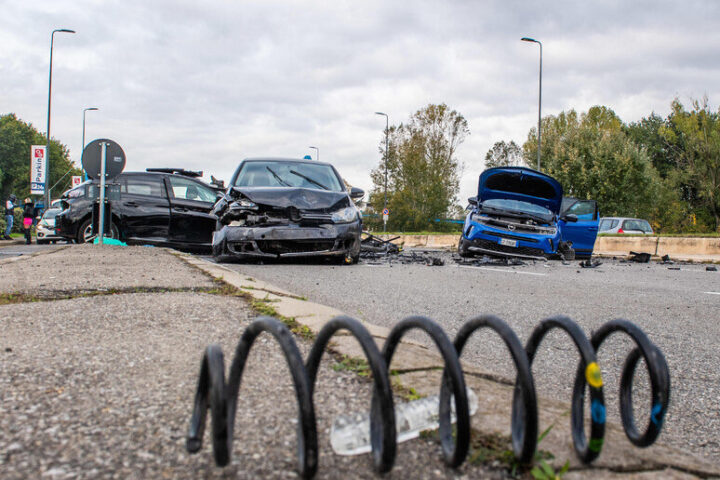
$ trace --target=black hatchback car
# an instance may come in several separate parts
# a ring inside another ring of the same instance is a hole
[[[355,187],[348,189],[342,178],[331,164],[297,159],[269,158],[244,159],[234,174],[226,193],[219,199],[213,210],[218,220],[212,243],[214,256],[220,260],[231,259],[309,257],[330,257],[344,263],[355,263],[359,258],[362,227],[361,215],[352,201],[363,197],[364,191]]]
[[[188,172],[178,169],[157,169],[154,171],[121,173],[112,183],[111,206],[111,218],[107,228],[108,235],[130,244],[145,244],[169,246],[184,249],[209,250],[217,218],[210,212],[218,197],[219,189],[203,182],[196,178],[201,172]],[[92,211],[98,197],[99,184],[91,182],[86,182],[62,194],[62,211],[56,218],[56,232],[62,236],[82,244],[93,237]]]

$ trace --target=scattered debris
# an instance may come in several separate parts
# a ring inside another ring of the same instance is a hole
[[[580,262],[580,266],[583,268],[596,268],[604,263],[599,260],[595,260],[593,261],[589,258],[585,260]]]
[[[500,257],[496,258],[485,255],[479,258],[466,258],[454,256],[453,259],[458,265],[465,266],[520,266],[525,265],[527,263],[517,258],[509,257]]]
[[[630,256],[628,260],[633,262],[640,263],[649,263],[652,254],[646,253],[632,252],[631,250],[630,255]]]
[[[675,262],[671,260],[668,254],[665,255],[661,257],[661,262],[658,263],[665,264],[674,264]]]
[[[715,266],[706,266],[706,271],[717,271],[717,267]]]
[[[677,266],[678,267],[668,267],[669,270],[679,270],[677,271],[681,270],[681,267]]]
[[[401,237],[399,236],[386,240],[366,232],[362,232],[363,238],[361,238],[361,258],[365,258],[368,256],[373,257],[377,254],[387,255],[388,254],[399,254],[402,250],[402,246],[390,242],[392,242]]]

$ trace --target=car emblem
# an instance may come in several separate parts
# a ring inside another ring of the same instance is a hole
[[[513,231],[515,230],[515,226],[513,225],[508,225],[508,229],[509,231]]]

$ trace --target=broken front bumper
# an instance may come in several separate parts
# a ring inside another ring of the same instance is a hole
[[[359,222],[344,224],[332,224],[309,227],[290,225],[263,227],[225,226],[213,234],[213,255],[218,256],[230,256],[238,258],[275,258],[321,256],[342,256],[355,257],[359,254],[360,244],[361,226]]]

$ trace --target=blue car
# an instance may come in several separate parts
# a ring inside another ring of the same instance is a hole
[[[562,240],[571,243],[576,257],[582,257],[587,258],[591,256],[594,248],[594,244],[599,230],[599,209],[595,200],[582,200],[570,197],[563,197],[558,225],[561,231]],[[577,221],[573,222],[568,222],[563,219],[569,215],[573,215],[577,217]]]
[[[485,170],[480,176],[477,197],[470,197],[470,211],[466,218],[458,248],[459,254],[464,257],[479,255],[522,258],[543,260],[556,255],[568,259],[573,259],[576,253],[572,246],[588,229],[587,224],[574,229],[580,218],[574,213],[561,213],[563,197],[563,187],[553,178],[540,172],[524,167],[498,167]],[[589,238],[580,241],[585,252],[590,242]],[[595,216],[595,235],[597,232],[597,216]]]

